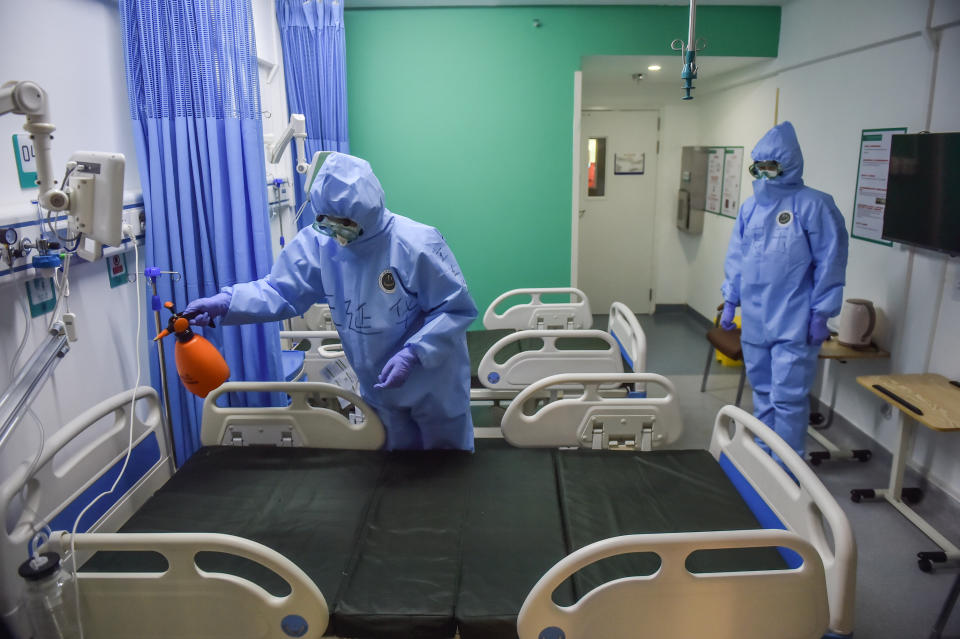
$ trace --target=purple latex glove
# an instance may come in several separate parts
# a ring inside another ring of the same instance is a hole
[[[736,305],[730,302],[725,301],[720,320],[720,327],[728,331],[736,329],[736,326],[733,321],[736,313]]]
[[[415,364],[419,364],[419,360],[414,352],[406,346],[389,359],[383,368],[378,378],[379,383],[373,387],[380,389],[385,388],[395,388],[403,384],[409,376]]]
[[[200,298],[190,302],[183,312],[184,315],[190,319],[190,323],[195,325],[206,326],[210,325],[212,321],[226,314],[229,308],[232,295],[227,292],[220,292],[213,296],[204,298]]]
[[[830,331],[827,326],[827,318],[821,314],[813,313],[809,322],[808,335],[808,343],[815,346],[819,346],[830,337]]]

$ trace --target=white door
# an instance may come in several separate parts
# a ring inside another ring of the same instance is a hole
[[[623,302],[636,313],[644,314],[653,312],[653,264],[658,118],[657,111],[583,111],[581,122],[580,186],[577,277],[578,287],[586,293],[594,313],[606,314],[612,301]]]

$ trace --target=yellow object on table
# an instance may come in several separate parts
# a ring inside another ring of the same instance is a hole
[[[731,367],[743,367],[743,360],[735,360],[726,356],[719,351],[715,350],[716,359],[721,365]],[[741,320],[739,312],[735,316],[733,322],[739,329],[741,326]]]

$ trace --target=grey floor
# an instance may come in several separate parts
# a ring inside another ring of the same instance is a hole
[[[858,548],[855,637],[870,639],[908,639],[929,637],[942,605],[957,574],[956,567],[942,568],[931,573],[923,573],[917,568],[916,551],[938,550],[932,542],[885,501],[852,503],[849,496],[850,488],[882,487],[887,484],[892,456],[862,433],[838,416],[830,427],[821,432],[839,446],[846,448],[869,448],[874,457],[867,463],[841,461],[825,463],[813,469],[845,512],[852,525]],[[648,340],[648,370],[669,376],[676,388],[686,431],[678,446],[682,448],[708,447],[714,416],[720,407],[734,401],[740,369],[713,366],[706,393],[699,392],[706,357],[705,324],[688,310],[671,309],[648,316],[638,316]],[[922,479],[908,471],[906,485],[924,485],[924,500],[914,508],[955,544],[960,545],[960,504],[934,487],[925,485]],[[948,623],[942,637],[960,639],[960,609],[959,605]],[[753,408],[748,382],[742,405],[747,411]],[[594,327],[606,328],[606,316],[596,316]],[[808,437],[808,451],[822,448]]]

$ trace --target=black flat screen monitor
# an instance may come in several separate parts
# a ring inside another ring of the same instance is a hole
[[[891,151],[882,237],[889,240],[956,255],[960,254],[960,133],[950,133],[893,135]]]

